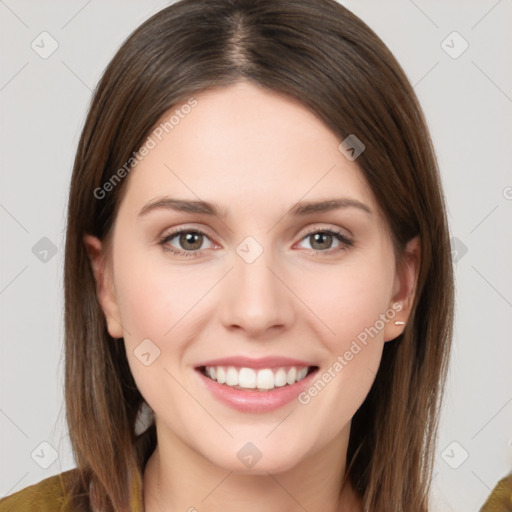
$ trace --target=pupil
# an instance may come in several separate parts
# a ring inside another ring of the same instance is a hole
[[[332,235],[331,235],[327,233],[318,233],[314,235],[313,234],[314,243],[315,243],[320,240],[320,245],[323,245],[322,247],[317,247],[320,249],[324,249],[329,248],[331,240],[332,240]],[[322,239],[324,240],[322,244]],[[326,241],[327,239],[327,244],[325,243]],[[313,245],[312,243],[313,248],[315,248]]]
[[[186,233],[180,237],[180,243],[182,243],[182,246],[186,248],[193,249],[198,249],[202,245],[201,234],[197,233]],[[194,238],[196,238],[195,244],[194,242]],[[188,248],[187,244],[189,244]]]
[[[189,244],[188,248],[193,250],[194,249],[199,249],[202,244],[201,234],[189,232],[181,236],[180,243],[184,244],[184,248],[188,244]],[[324,249],[329,248],[332,241],[332,235],[325,233],[317,233],[312,236],[313,238],[313,245],[318,244],[321,246],[317,249]]]

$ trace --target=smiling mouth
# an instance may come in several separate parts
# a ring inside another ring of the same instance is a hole
[[[242,390],[269,391],[276,388],[287,387],[299,382],[312,373],[318,370],[318,366],[284,366],[276,368],[262,368],[256,369],[245,367],[223,366],[200,366],[197,369],[202,375],[218,383],[235,389]]]

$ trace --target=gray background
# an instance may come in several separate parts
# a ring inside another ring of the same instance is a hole
[[[512,346],[510,342],[512,297],[511,245],[512,177],[510,172],[512,131],[512,39],[506,36],[512,17],[512,0],[453,1],[371,0],[341,2],[364,20],[382,37],[404,68],[423,105],[437,152],[448,204],[456,270],[457,302],[454,348],[437,452],[433,495],[436,511],[476,511],[499,479],[512,470]],[[66,200],[74,153],[92,91],[106,65],[124,39],[144,20],[169,3],[162,1],[53,1],[0,0],[0,30],[2,62],[0,71],[1,145],[0,227],[2,232],[0,279],[1,323],[0,496],[7,495],[74,466],[64,419],[63,392],[63,302],[62,277]],[[59,43],[55,53],[44,59],[39,53],[51,49],[52,39]],[[466,40],[470,47],[459,55]]]

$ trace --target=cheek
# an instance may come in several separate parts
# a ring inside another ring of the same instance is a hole
[[[310,400],[315,401],[320,416],[337,410],[340,416],[336,424],[348,422],[367,396],[379,367],[384,343],[384,318],[390,322],[394,312],[386,314],[391,306],[390,301],[394,279],[394,257],[388,248],[383,247],[378,250],[366,252],[347,259],[334,267],[323,270],[321,274],[307,280],[308,287],[307,296],[311,299],[310,307],[324,322],[319,327],[317,333],[329,355],[311,388],[304,397],[304,404]],[[318,401],[313,397],[323,395]]]
[[[202,287],[201,282],[209,283],[207,279],[203,279],[200,272],[192,273],[183,266],[166,265],[164,256],[158,255],[148,256],[147,252],[135,248],[129,256],[119,257],[116,263],[116,296],[123,325],[129,333],[128,337],[135,343],[138,339],[148,338],[158,340],[166,340],[175,327],[179,328],[179,322],[198,301],[208,288],[206,284]]]
[[[381,339],[383,326],[379,318],[391,307],[390,300],[394,276],[392,259],[388,258],[386,253],[376,253],[363,257],[348,259],[336,266],[315,271],[304,278],[301,296],[308,297],[308,307],[323,321],[322,338],[332,354],[347,350],[353,340],[364,337],[365,332],[377,325],[378,335],[372,330],[375,338]]]
[[[329,269],[329,280],[325,274],[325,284],[321,289],[317,286],[308,285],[309,290],[310,306],[321,319],[317,334],[328,354],[311,386],[299,397],[299,401],[319,422],[317,428],[323,430],[327,439],[336,435],[340,426],[348,423],[367,396],[379,367],[384,343],[383,330],[384,324],[383,317],[390,306],[389,302],[393,282],[392,261],[376,257],[369,260],[360,260],[352,265],[340,265],[335,271]],[[325,417],[330,417],[330,423],[326,426]],[[307,283],[319,283],[316,279]],[[392,318],[390,313],[388,321]]]
[[[183,271],[183,267],[167,265],[163,256],[149,255],[147,249],[133,247],[131,251],[118,251],[115,268],[116,298],[124,331],[124,341],[129,364],[138,388],[149,403],[158,409],[158,398],[162,393],[162,389],[171,389],[175,392],[166,393],[166,404],[170,407],[178,407],[181,397],[179,387],[171,377],[178,374],[177,367],[183,359],[187,346],[187,323],[194,311],[190,311],[209,287],[199,285],[190,272]],[[207,280],[198,275],[200,281]]]
[[[160,395],[162,388],[175,382],[170,376],[179,374],[186,363],[186,356],[198,317],[209,316],[214,313],[212,303],[202,299],[219,278],[211,268],[192,265],[182,265],[170,264],[163,253],[156,249],[150,252],[147,248],[133,246],[131,251],[119,251],[115,267],[116,297],[122,324],[125,330],[124,341],[130,367],[138,388],[146,398]],[[179,387],[176,386],[176,396],[168,397],[170,401],[179,400]],[[144,365],[144,356],[151,361],[149,365]]]

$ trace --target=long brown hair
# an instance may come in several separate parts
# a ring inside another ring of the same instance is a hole
[[[379,371],[369,394],[353,418],[347,455],[347,476],[360,496],[367,512],[427,511],[438,420],[450,349],[453,318],[453,273],[444,199],[434,150],[418,100],[400,65],[377,35],[360,19],[333,0],[182,0],[164,9],[142,24],[124,43],[106,69],[95,92],[78,145],[70,187],[65,260],[65,393],[68,426],[77,468],[70,491],[93,510],[112,511],[129,510],[132,488],[141,495],[140,481],[145,463],[156,446],[155,425],[137,436],[134,425],[143,399],[131,375],[123,343],[110,338],[98,299],[94,277],[83,242],[85,232],[107,242],[128,175],[99,199],[96,191],[136,153],[163,114],[201,90],[247,80],[298,99],[313,112],[342,140],[352,133],[364,142],[365,150],[356,160],[373,192],[389,226],[398,263],[406,243],[417,234],[421,241],[421,259],[414,302],[406,329],[393,343],[386,343]]]

